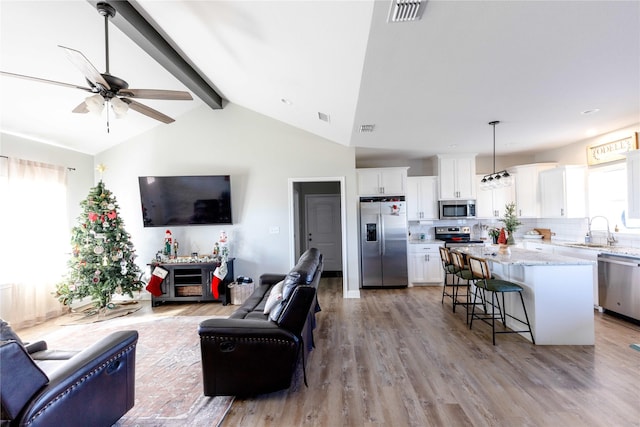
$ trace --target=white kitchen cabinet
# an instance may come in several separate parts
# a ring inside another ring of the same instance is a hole
[[[557,163],[536,163],[538,164],[521,165],[512,167],[509,170],[515,182],[515,198],[517,209],[517,215],[521,218],[536,218],[540,217],[541,205],[541,201],[539,183],[539,176],[540,172],[556,167]]]
[[[412,284],[422,284],[426,283],[435,284],[443,284],[443,272],[439,250],[441,244],[433,243],[410,243],[408,253],[408,264],[409,282]]]
[[[504,216],[505,210],[505,204],[515,202],[515,187],[512,185],[505,187],[490,189],[482,189],[481,182],[484,176],[479,174],[476,178],[477,191],[476,189],[476,218],[499,218]]]
[[[475,199],[476,195],[475,186],[476,168],[475,159],[475,155],[456,156],[450,155],[438,155],[436,158],[436,170],[438,171],[439,195],[439,200],[470,199]]]
[[[358,185],[358,194],[362,196],[371,196],[390,195],[397,196],[404,195],[406,191],[407,167],[399,168],[377,168],[357,169]]]
[[[433,176],[422,176],[418,177],[408,177],[407,180],[406,202],[407,204],[408,220],[427,220],[438,219],[437,177]]]
[[[586,187],[585,183],[586,175],[586,167],[581,165],[565,165],[550,169],[540,172],[539,177],[541,204],[541,212],[540,216],[543,218],[582,218],[586,217]]]
[[[627,212],[628,218],[636,219],[640,219],[640,149],[632,152],[627,153],[627,157],[626,164],[628,181],[627,184]]]

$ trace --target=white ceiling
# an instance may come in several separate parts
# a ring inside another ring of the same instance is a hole
[[[428,0],[421,20],[403,23],[387,23],[391,0],[363,1],[170,1],[138,0],[134,6],[159,27],[228,101],[347,146],[356,146],[358,158],[377,157],[421,158],[440,153],[463,152],[492,153],[492,131],[488,121],[501,120],[496,130],[497,154],[521,153],[560,146],[587,138],[586,131],[602,134],[640,122],[640,1],[486,1]],[[0,1],[0,70],[86,86],[84,79],[56,45],[63,45],[82,51],[101,72],[105,69],[103,19],[88,1]],[[79,90],[0,76],[0,130],[94,154],[157,126],[167,126],[132,111],[122,120],[111,119],[110,134],[106,134],[106,113],[102,117],[70,113],[88,94]],[[111,24],[110,29],[110,73],[125,79],[132,88],[188,90]],[[141,101],[179,120],[181,115],[204,104],[197,98],[193,101]],[[360,124],[376,124],[374,133],[358,133]],[[318,112],[330,115],[329,123],[318,119]],[[580,112],[599,108],[597,113],[584,115]]]

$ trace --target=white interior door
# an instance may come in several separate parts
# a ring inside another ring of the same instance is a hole
[[[342,250],[340,195],[309,195],[305,196],[306,234],[307,249],[311,247],[318,248],[323,255],[324,265],[324,271],[342,271]]]

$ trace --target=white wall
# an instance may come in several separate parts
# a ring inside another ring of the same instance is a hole
[[[559,148],[536,153],[535,158],[535,162],[540,162],[555,161],[560,164],[575,165],[587,165],[587,147],[591,145],[599,145],[625,138],[634,132],[640,132],[640,122],[633,125],[623,128],[619,130],[579,141]]]
[[[359,296],[355,150],[318,137],[233,104],[228,104],[224,109],[216,111],[203,107],[178,118],[173,124],[161,126],[95,156],[95,164],[103,163],[107,168],[103,180],[117,198],[126,229],[131,235],[139,256],[138,263],[142,268],[161,248],[166,228],[143,228],[137,176],[217,174],[231,174],[233,226],[170,227],[174,237],[179,241],[181,255],[193,252],[210,253],[222,229],[230,236],[231,255],[235,257],[235,275],[245,275],[257,279],[261,273],[286,273],[291,268],[290,253],[288,178],[327,177],[345,177],[347,208],[347,253],[348,265],[345,270],[350,296]],[[269,234],[270,227],[279,227],[279,234]]]

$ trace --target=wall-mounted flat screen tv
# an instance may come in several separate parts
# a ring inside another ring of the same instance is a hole
[[[180,226],[187,225],[203,225],[232,224],[230,175],[209,175],[207,176],[152,176],[139,177],[139,183],[144,227]]]

